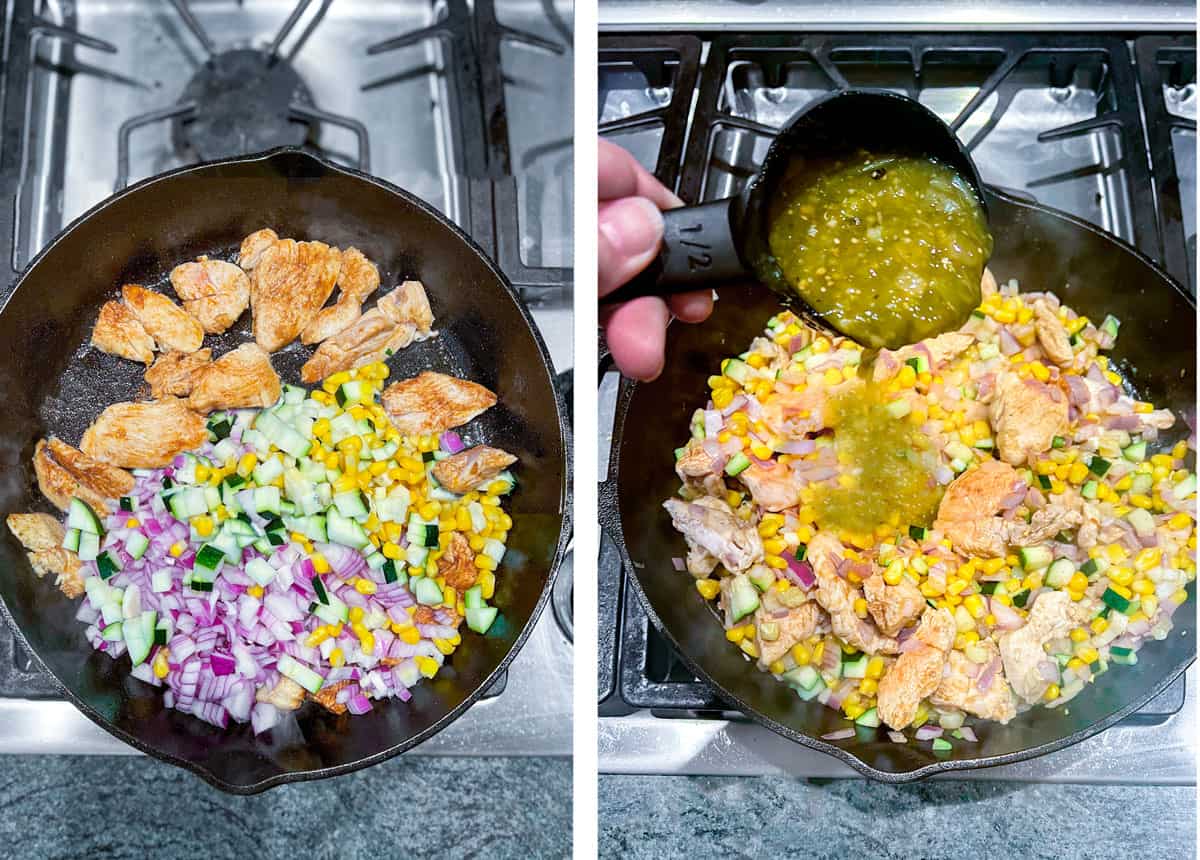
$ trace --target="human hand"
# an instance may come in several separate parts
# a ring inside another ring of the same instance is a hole
[[[599,297],[608,294],[641,272],[657,256],[663,235],[662,210],[682,206],[682,201],[660,183],[623,148],[601,139],[598,146],[598,275]],[[601,322],[605,326],[607,342],[615,363],[626,376],[645,381],[652,380],[660,374],[664,363],[665,332],[672,315],[686,322],[701,322],[712,312],[712,291],[705,290],[674,295],[667,301],[657,297],[641,297],[601,311]]]

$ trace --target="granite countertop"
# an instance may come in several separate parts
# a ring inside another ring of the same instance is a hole
[[[86,756],[4,756],[0,766],[0,858],[86,858],[90,860],[167,858],[252,860],[279,857],[294,860],[419,857],[555,858],[571,856],[571,764],[569,759],[400,757],[337,779],[282,786],[249,798],[223,794],[185,771],[144,757]]]
[[[601,775],[599,784],[600,858],[657,858],[673,856],[740,858],[802,857],[809,860],[863,856],[876,860],[938,860],[963,857],[1073,860],[1080,858],[1135,856],[1165,860],[1196,857],[1195,788],[936,781],[907,786],[891,786],[859,780],[811,781],[783,778],[678,777]]]

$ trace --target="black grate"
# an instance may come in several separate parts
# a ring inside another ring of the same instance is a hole
[[[1182,214],[1195,204],[1194,148],[1190,176],[1176,167],[1183,147],[1194,147],[1195,119],[1179,115],[1179,103],[1195,98],[1195,36],[1156,36],[1135,40],[1136,68],[1126,40],[1104,35],[1034,34],[798,33],[716,36],[703,55],[701,39],[679,34],[605,34],[599,39],[600,133],[626,146],[686,201],[696,203],[734,194],[754,172],[781,123],[807,101],[846,86],[887,87],[923,100],[947,119],[972,149],[987,179],[990,139],[1008,115],[1021,110],[1023,94],[1039,88],[1070,109],[1080,93],[1095,94],[1092,115],[1034,129],[1022,143],[1032,161],[1039,146],[1089,138],[1096,164],[1083,163],[1068,171],[1030,177],[1016,193],[1064,208],[1125,238],[1194,289],[1195,227]],[[732,716],[711,687],[695,678],[650,622],[608,536],[603,537],[600,558],[599,696],[602,716],[644,707],[662,716]],[[1186,688],[1182,678],[1129,720],[1157,723],[1182,708]],[[615,510],[615,487],[601,484],[601,509]],[[1088,195],[1070,194],[1063,188],[1081,180],[1095,187]],[[617,411],[629,383],[622,379]]]
[[[366,49],[373,56],[436,38],[444,50],[455,164],[469,187],[463,227],[504,270],[529,303],[561,303],[570,293],[571,269],[526,265],[520,254],[522,232],[541,227],[521,223],[507,119],[506,82],[500,67],[501,44],[517,44],[555,55],[569,51],[569,28],[557,21],[563,41],[550,40],[500,23],[493,0],[432,0],[437,22],[413,32],[386,35]],[[13,275],[0,277],[0,303],[26,261],[36,252],[19,201],[29,198],[33,169],[30,151],[44,143],[34,139],[33,107],[53,95],[60,114],[53,117],[57,128],[64,128],[73,72],[96,71],[74,58],[73,45],[115,54],[118,49],[107,41],[78,31],[73,3],[51,8],[40,0],[7,0],[0,26],[0,258]],[[118,130],[118,190],[128,184],[130,141],[139,129],[155,123],[170,122],[181,153],[193,161],[288,143],[315,149],[313,129],[323,123],[338,125],[352,133],[358,146],[350,165],[369,171],[371,146],[386,148],[388,140],[371,141],[363,122],[315,105],[289,64],[323,20],[332,0],[321,0],[286,52],[283,46],[315,1],[300,0],[267,49],[221,52],[184,0],[170,0],[175,13],[199,42],[205,54],[227,69],[235,63],[272,90],[270,108],[278,114],[273,128],[287,139],[257,139],[263,124],[247,127],[249,138],[215,141],[203,127],[207,97],[226,95],[221,89],[241,82],[213,81],[203,69],[174,104],[153,109],[122,123]],[[54,698],[54,684],[4,626],[0,624],[0,697]],[[65,151],[52,152],[44,169],[53,188],[63,188]],[[56,65],[49,66],[43,46],[55,40],[65,47]],[[38,69],[51,71],[50,84],[34,85]],[[505,689],[502,675],[485,696],[496,696]],[[404,79],[403,75],[366,86],[392,85]],[[304,135],[296,140],[288,123],[298,123]],[[569,138],[547,143],[548,147],[569,147]],[[61,150],[66,135],[56,136]],[[152,100],[152,87],[143,87]],[[47,16],[60,15],[58,24]]]

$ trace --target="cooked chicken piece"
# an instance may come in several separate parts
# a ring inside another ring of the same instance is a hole
[[[382,392],[381,402],[392,423],[401,433],[412,436],[439,433],[467,423],[497,403],[496,395],[482,385],[436,372],[426,371],[415,377],[391,384]]]
[[[914,636],[918,643],[914,649],[903,652],[879,682],[877,693],[877,708],[880,719],[893,729],[899,731],[908,726],[915,717],[921,701],[936,691],[941,681],[947,653],[953,643],[956,630],[953,616],[948,610],[929,607],[925,610]]]
[[[761,608],[755,613],[755,621],[757,629],[756,640],[759,650],[759,667],[766,669],[776,660],[781,658],[796,644],[807,639],[815,634],[824,620],[824,613],[815,602],[808,602],[789,610],[785,616],[777,617]],[[776,638],[769,640],[764,634],[764,625],[775,625]]]
[[[148,365],[154,361],[155,342],[129,307],[119,302],[109,301],[101,307],[91,338],[91,344],[102,351],[117,356],[144,363]]]
[[[145,380],[150,386],[151,396],[156,399],[171,397],[185,397],[189,395],[202,371],[211,363],[211,350],[207,347],[191,353],[169,352],[162,354],[145,373]]]
[[[454,493],[463,494],[484,485],[518,459],[504,450],[481,445],[459,452],[436,463],[432,470],[434,476],[443,487]]]
[[[304,344],[318,343],[344,330],[359,318],[363,302],[379,287],[380,279],[378,268],[356,248],[350,247],[342,252],[340,273],[338,279],[340,294],[336,303],[319,311],[312,321],[301,333],[301,339]]]
[[[173,289],[183,302],[183,308],[200,322],[205,332],[212,334],[223,333],[238,320],[249,304],[251,288],[250,280],[244,271],[234,264],[201,256],[194,262],[182,264],[173,269],[170,276]]]
[[[272,405],[278,400],[281,390],[280,378],[272,367],[269,355],[253,343],[246,343],[220,357],[199,372],[187,404],[189,408],[202,414],[218,409],[247,408],[262,408]]]
[[[437,561],[438,572],[444,577],[446,584],[460,592],[470,588],[475,584],[480,570],[474,564],[475,554],[471,549],[467,537],[460,532],[451,532],[449,541],[443,554]]]
[[[1153,428],[1159,430],[1168,429],[1174,425],[1175,418],[1172,412],[1166,409],[1159,409],[1146,413],[1135,413],[1139,420],[1140,426],[1138,432],[1142,432],[1148,428]]]
[[[844,548],[838,539],[829,533],[823,531],[817,533],[808,544],[807,557],[813,568],[817,582],[816,601],[828,612],[833,633],[844,641],[864,652],[872,654],[895,654],[899,648],[895,638],[882,636],[871,622],[859,618],[854,610],[854,602],[862,596],[861,591],[837,574],[837,566],[844,556]]]
[[[926,607],[925,599],[917,586],[906,577],[902,577],[896,586],[888,586],[878,571],[864,581],[863,588],[869,612],[874,619],[878,628],[884,635],[894,636],[919,618]]]
[[[756,504],[768,511],[775,512],[782,511],[797,504],[799,499],[800,484],[793,471],[785,464],[774,461],[769,461],[763,464],[751,463],[738,477],[748,489]]]
[[[775,435],[793,439],[802,438],[807,434],[817,432],[825,428],[825,417],[824,413],[829,389],[822,386],[811,386],[800,392],[782,392],[768,399],[762,410],[762,421]]]
[[[321,242],[299,242],[289,239],[280,239],[270,246],[260,256],[252,274],[250,296],[255,341],[267,352],[274,352],[292,342],[313,319],[332,293],[341,268],[341,255],[338,249]]]
[[[253,270],[264,252],[280,239],[270,227],[250,233],[242,242],[239,251],[238,266],[248,274]]]
[[[1050,683],[1040,672],[1040,665],[1050,660],[1044,646],[1048,641],[1067,635],[1077,618],[1069,595],[1064,591],[1045,591],[1038,595],[1024,626],[1001,636],[999,640],[999,648],[1005,671],[1014,692],[1029,704],[1040,701]]]
[[[203,345],[204,329],[197,319],[177,305],[165,295],[134,284],[127,284],[121,288],[124,301],[146,331],[157,343],[159,348],[185,353],[195,352]]]
[[[1005,521],[1005,538],[1009,545],[1026,547],[1042,543],[1061,532],[1078,526],[1082,521],[1082,516],[1078,511],[1066,509],[1056,504],[1034,512],[1029,523],[1017,521]]]
[[[694,438],[689,440],[682,454],[676,462],[675,466],[676,472],[680,479],[685,481],[689,478],[702,478],[716,472],[716,460],[705,450],[702,441]]]
[[[949,332],[905,347],[890,353],[893,361],[877,361],[873,371],[873,381],[880,381],[894,376],[909,359],[924,355],[928,360],[932,371],[959,355],[975,342],[975,336],[964,332]]]
[[[988,661],[981,665],[974,663],[961,652],[954,650],[950,651],[939,686],[929,697],[931,703],[940,708],[960,710],[984,719],[1006,724],[1017,714],[1012,693],[1001,666],[997,666],[986,690],[981,690],[977,680],[982,673],[989,670],[989,664],[994,660],[999,661],[999,653],[995,644],[990,640],[982,640],[978,645],[989,653]]]
[[[985,267],[983,273],[981,281],[981,296],[983,300],[999,291],[996,280],[989,268]]]
[[[190,410],[182,400],[162,400],[143,403],[117,403],[107,407],[84,433],[81,445],[82,451],[102,461],[125,468],[158,468],[168,465],[177,454],[200,447],[208,438],[205,422],[200,415]]]
[[[995,431],[995,442],[1001,459],[1014,466],[1026,464],[1032,456],[1050,449],[1054,436],[1065,434],[1068,426],[1068,399],[1061,390],[1033,379],[1022,379],[1014,372],[1005,372],[997,380],[995,394],[990,406],[991,423]]]
[[[1022,479],[1010,465],[994,460],[986,460],[977,467],[962,474],[949,485],[941,501],[933,527],[952,543],[957,552],[996,558],[1004,554],[1007,525],[1004,520],[994,516],[1000,508],[1001,502],[1018,487]]]
[[[304,700],[306,692],[299,684],[286,677],[280,677],[279,681],[271,690],[261,687],[257,689],[255,697],[258,702],[270,704],[283,711],[288,711],[298,709]]]
[[[1056,364],[1066,366],[1072,363],[1074,356],[1067,331],[1055,312],[1045,300],[1037,300],[1034,305],[1036,319],[1035,326],[1038,341],[1047,357]]]
[[[84,593],[84,580],[80,573],[81,563],[76,554],[62,547],[66,529],[54,517],[43,513],[11,514],[6,518],[9,528],[26,549],[33,571],[40,578],[51,572],[56,575],[56,585],[66,597],[75,598]]]
[[[719,562],[716,557],[700,546],[689,543],[685,563],[687,571],[694,577],[698,579],[707,578],[716,568]]]
[[[316,694],[308,694],[310,698],[334,714],[344,714],[348,710],[346,703],[337,703],[337,696],[340,691],[354,683],[354,681],[347,679],[328,685],[322,686]]]
[[[723,500],[706,497],[691,503],[678,499],[669,499],[662,505],[670,513],[674,528],[682,533],[690,547],[695,546],[714,557],[731,572],[739,574],[764,558],[762,541],[754,525],[738,519]]]
[[[406,281],[394,290],[380,298],[375,307],[364,314],[350,327],[323,342],[301,370],[301,379],[307,383],[316,382],[338,372],[382,360],[415,341],[425,339],[430,335],[433,318],[422,284],[416,281]]]
[[[123,470],[99,461],[57,439],[39,440],[35,447],[34,466],[39,486],[43,494],[58,508],[65,511],[69,508],[71,497],[78,497],[102,515],[110,513],[109,501],[132,492],[135,482],[134,476]]]

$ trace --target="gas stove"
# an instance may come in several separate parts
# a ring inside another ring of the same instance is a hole
[[[0,283],[11,284],[16,274],[62,227],[115,190],[178,165],[293,145],[391,181],[434,205],[471,235],[501,266],[527,303],[561,379],[568,383],[572,360],[572,153],[569,136],[572,93],[556,83],[572,75],[571,4],[522,0],[395,0],[182,0],[111,3],[90,0],[6,0],[2,22],[0,77],[0,267],[12,270]],[[555,612],[544,611],[516,660],[483,699],[447,729],[414,750],[413,754],[494,755],[569,755],[571,748],[570,564],[555,583]],[[0,753],[133,753],[57,696],[52,681],[0,625]]]
[[[852,14],[835,5],[805,2],[751,5],[690,0],[669,4],[606,0],[600,4],[599,125],[601,134],[625,147],[689,204],[734,195],[754,173],[775,133],[798,108],[826,92],[849,86],[884,88],[917,98],[946,120],[973,153],[985,181],[1088,220],[1140,248],[1195,293],[1195,165],[1196,55],[1193,6],[1182,2],[1136,3],[1047,4],[1017,1],[986,4],[898,4],[880,0],[855,4]],[[729,708],[708,685],[696,679],[648,620],[613,543],[602,537],[600,556],[600,767],[603,772],[735,774],[787,773],[806,777],[853,776],[857,773],[834,759],[792,743]],[[1012,766],[955,774],[951,778],[1190,783],[1195,779],[1198,671],[1196,667],[1130,719],[1073,748]],[[622,379],[610,370],[601,376],[599,473],[606,476],[614,409]]]

